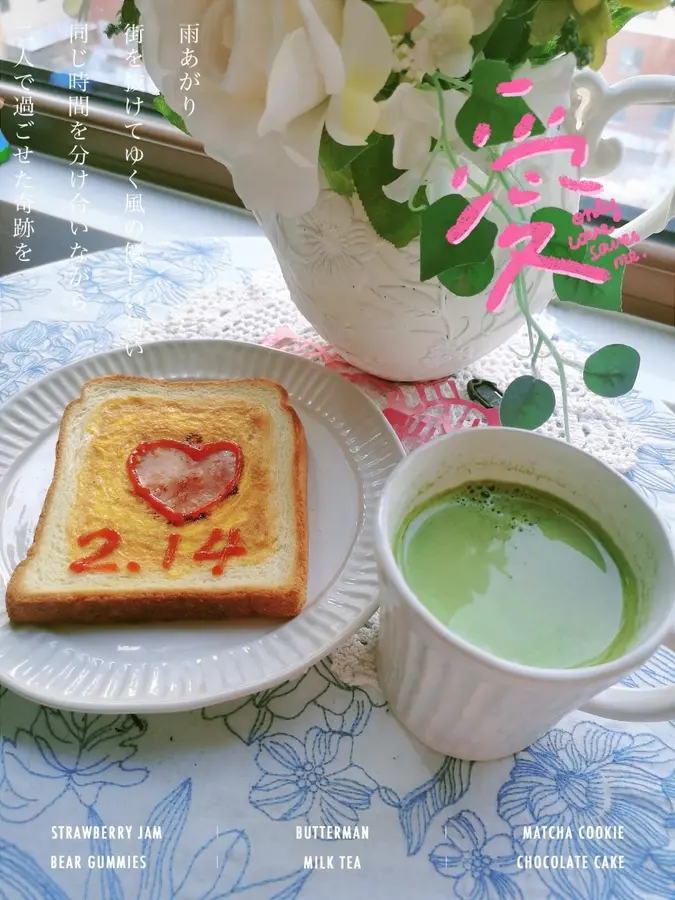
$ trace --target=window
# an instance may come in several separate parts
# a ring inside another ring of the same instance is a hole
[[[672,130],[675,123],[675,107],[665,107],[658,110],[654,120],[654,127],[657,131],[664,132],[669,132]]]
[[[16,144],[16,118],[7,112],[17,96],[17,76],[29,73],[35,79],[30,90],[36,115],[31,134],[32,150],[67,159],[73,144],[70,134],[69,101],[76,91],[88,94],[87,165],[128,176],[127,152],[134,143],[143,148],[144,157],[137,167],[139,180],[240,206],[228,169],[205,156],[202,145],[165,120],[153,107],[158,92],[136,54],[138,43],[125,34],[109,39],[104,31],[116,19],[122,0],[0,0],[0,98],[8,104],[0,115],[5,138]],[[129,132],[129,108],[137,108],[136,97],[142,101],[133,141]],[[71,11],[86,10],[86,22],[67,14],[63,6]],[[73,50],[79,65],[74,69]],[[22,57],[30,63],[30,67],[21,62]]]
[[[91,86],[90,93],[113,95],[129,88],[152,95],[158,92],[141,65],[132,65],[128,58],[131,47],[123,34],[110,39],[104,34],[106,26],[115,20],[121,0],[91,0],[88,6],[86,38],[77,36],[70,30],[79,20],[65,14],[63,0],[0,0],[0,59],[17,64],[23,53],[32,65],[46,72],[49,83],[62,87],[67,85],[68,72],[73,68],[73,49],[77,51]]]
[[[606,190],[625,209],[641,210],[657,202],[672,186],[672,174],[675,170],[675,141],[667,139],[675,124],[675,106],[634,106],[623,110],[612,118],[605,132],[606,137],[616,136],[623,144],[623,158],[618,168],[602,180],[606,186]],[[652,75],[675,75],[675,12],[671,9],[638,15],[609,44],[608,55],[602,74],[609,84],[615,84],[626,78],[637,74]],[[670,230],[675,232],[675,224],[671,223]]]
[[[621,73],[626,76],[636,75],[641,72],[644,58],[644,50],[638,46],[632,45],[628,45],[621,48],[619,65]]]
[[[116,18],[122,0],[15,0],[0,0],[0,74],[5,80],[5,94],[0,77],[0,96],[13,103],[16,69],[23,52],[36,68],[29,70],[42,81],[43,91],[40,101],[51,118],[40,134],[38,127],[33,130],[35,149],[65,157],[69,149],[66,133],[59,137],[58,126],[67,131],[68,97],[76,90],[85,90],[97,103],[91,116],[102,128],[98,146],[92,137],[90,164],[125,173],[125,112],[129,89],[142,96],[145,121],[143,132],[149,136],[144,174],[146,180],[216,199],[238,202],[226,169],[205,156],[199,144],[177,130],[153,110],[153,101],[157,91],[141,65],[131,66],[127,57],[132,49],[123,35],[108,39],[104,28]],[[607,136],[617,135],[624,147],[623,161],[617,170],[604,179],[608,190],[621,205],[642,209],[660,199],[672,180],[667,173],[675,172],[675,140],[667,139],[674,126],[675,115],[670,107],[633,107],[619,111],[607,126]],[[675,75],[675,11],[668,9],[636,16],[609,44],[608,57],[602,73],[610,85],[637,74]],[[63,8],[77,9],[78,2],[87,5],[86,40],[71,42],[71,28],[78,20],[67,15]],[[73,47],[84,49],[86,83],[74,87],[71,77]],[[11,141],[12,117],[5,115],[2,126]]]

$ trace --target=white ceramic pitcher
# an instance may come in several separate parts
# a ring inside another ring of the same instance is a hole
[[[275,251],[295,304],[312,325],[348,362],[373,375],[396,381],[424,381],[445,377],[467,367],[510,338],[523,323],[515,298],[511,296],[497,314],[486,312],[487,293],[461,298],[447,291],[437,279],[419,282],[419,240],[399,249],[376,235],[357,196],[346,199],[325,186],[314,209],[299,218],[268,216],[259,219]],[[675,77],[636,76],[610,88],[599,75],[589,70],[574,72],[574,57],[564,56],[539,67],[524,67],[517,76],[531,78],[535,86],[526,99],[537,116],[546,119],[559,104],[571,107],[564,127],[587,138],[590,146],[590,163],[575,175],[580,178],[605,176],[621,162],[622,148],[618,139],[602,139],[602,131],[615,112],[634,104],[675,104]],[[558,153],[533,159],[530,167],[543,175],[540,206],[558,206],[576,212],[579,196],[560,187],[559,175],[575,176],[568,154]],[[636,230],[642,240],[663,229],[675,212],[675,186],[668,196],[613,236]],[[554,297],[551,274],[533,269],[526,276],[530,311],[540,313]],[[429,185],[429,199],[451,192],[450,175],[443,173],[442,185]],[[495,251],[496,268],[506,263],[507,251]],[[499,227],[507,224],[496,212],[490,215]],[[581,106],[586,94],[591,101]],[[461,141],[455,148],[461,153]]]

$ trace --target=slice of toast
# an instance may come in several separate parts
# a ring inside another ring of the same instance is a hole
[[[7,588],[6,603],[9,618],[16,623],[96,623],[214,619],[257,615],[279,618],[296,616],[305,604],[308,563],[307,506],[307,452],[303,427],[282,386],[260,378],[222,381],[163,381],[112,375],[90,381],[64,412],[56,453],[55,472],[28,556],[16,569]]]

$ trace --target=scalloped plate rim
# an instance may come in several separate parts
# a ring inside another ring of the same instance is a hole
[[[193,698],[167,699],[144,697],[139,700],[108,700],[71,697],[66,699],[62,692],[50,693],[47,687],[31,688],[27,683],[6,672],[4,655],[0,657],[0,685],[31,701],[69,711],[102,714],[166,713],[191,711],[246,697],[299,677],[327,656],[362,626],[379,607],[377,588],[371,599],[358,614],[349,615],[348,611],[339,633],[323,643],[315,651],[272,675],[238,687]],[[215,338],[183,339],[177,338],[143,344],[143,354],[167,348],[201,344],[226,352],[228,347],[241,353],[251,352],[285,358],[289,365],[319,373],[319,377],[340,386],[340,390],[367,404],[379,429],[386,436],[388,447],[397,457],[395,465],[405,457],[405,451],[396,433],[376,403],[355,385],[315,361],[270,347],[249,342]],[[191,376],[187,373],[170,376],[151,373],[121,373],[113,362],[131,358],[124,348],[114,348],[72,362],[23,387],[0,407],[0,423],[19,408],[45,384],[76,374],[80,387],[88,380],[102,375],[83,373],[97,362],[111,361],[108,374],[128,374],[132,376],[170,380],[207,380],[206,376]],[[33,438],[12,454],[13,458],[0,477],[0,485],[16,463],[37,441],[44,432],[43,426],[39,425]],[[341,570],[325,593],[332,594],[359,545],[366,540],[362,527]],[[376,491],[370,502],[373,520],[383,487]],[[257,377],[251,374],[239,375],[231,373],[219,376],[223,378]],[[4,604],[5,580],[0,577],[0,601]],[[65,407],[59,410],[51,427],[58,426]],[[0,631],[8,626],[8,621],[0,621]],[[87,681],[98,671],[94,667]],[[372,552],[373,536],[368,539]],[[175,369],[181,368],[178,356]],[[293,390],[288,391],[293,403]]]

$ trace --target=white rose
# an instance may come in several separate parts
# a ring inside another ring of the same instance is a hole
[[[496,12],[501,0],[418,0],[415,7],[425,19],[411,31],[415,44],[411,51],[413,68],[432,75],[436,70],[449,77],[462,77],[471,69],[474,52],[471,43],[472,38],[486,30],[494,21]]]
[[[333,139],[345,145],[363,145],[377,123],[379,111],[374,99],[391,73],[393,58],[390,39],[379,17],[364,0],[136,0],[143,24],[143,54],[148,73],[169,104],[181,116],[186,95],[195,101],[194,112],[185,122],[191,134],[204,145],[207,154],[230,168],[236,190],[246,206],[263,214],[300,215],[313,207],[319,195],[318,148],[324,126]],[[182,68],[181,26],[199,24],[199,42],[191,45],[199,63],[193,68]],[[180,85],[184,72],[200,78],[187,95]]]

